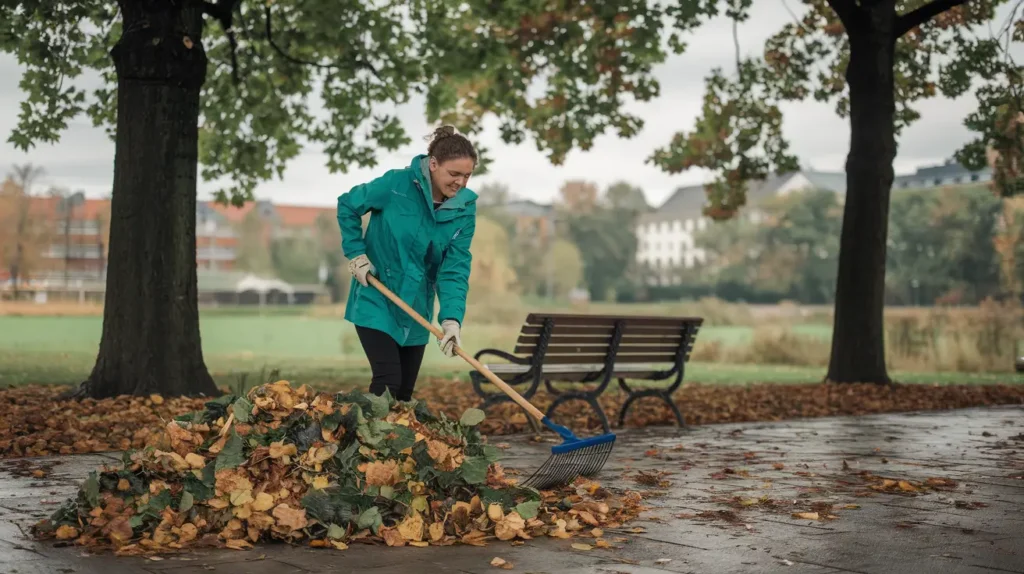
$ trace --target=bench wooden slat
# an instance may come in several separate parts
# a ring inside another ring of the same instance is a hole
[[[603,363],[582,363],[576,364],[544,365],[541,373],[548,374],[568,375],[572,374],[583,375],[601,371],[604,367]],[[622,364],[616,363],[612,370],[617,374],[625,374],[648,373],[664,369],[664,365],[644,364],[640,363],[630,364]],[[520,365],[509,363],[495,363],[483,365],[497,375],[512,375],[524,373],[530,369],[530,365]]]
[[[546,319],[552,319],[555,325],[594,326],[610,326],[621,320],[625,320],[627,324],[646,327],[680,328],[685,324],[695,322],[699,324],[703,320],[695,317],[632,316],[625,316],[581,314],[532,313],[527,316],[526,323],[533,325],[542,325]]]
[[[576,335],[599,336],[611,336],[614,332],[614,328],[610,326],[568,326],[555,324],[552,329],[552,335]],[[680,336],[683,327],[673,327],[669,328],[637,326],[627,324],[623,330],[623,335],[650,336]],[[542,333],[544,327],[538,326],[524,325],[520,331],[521,335],[538,335]]]
[[[560,336],[552,335],[549,340],[549,345],[609,345],[611,341],[611,335],[596,336],[582,335],[564,335]],[[665,344],[678,345],[682,343],[682,335],[677,335],[656,337],[640,335],[627,335],[622,337],[619,345],[642,345]],[[523,345],[535,345],[539,343],[540,336],[520,335],[516,342]]]
[[[547,354],[565,354],[569,353],[590,354],[602,354],[608,351],[608,341],[604,345],[582,344],[550,344],[547,348]],[[619,345],[618,354],[643,353],[675,353],[679,347],[678,343],[674,345],[666,345],[660,340],[656,341],[663,344],[643,345]],[[532,355],[536,350],[537,344],[525,344],[514,347],[513,354]]]
[[[544,364],[603,364],[604,358],[604,354],[564,354],[558,355],[546,354],[543,361]],[[637,354],[617,355],[615,359],[615,363],[637,363],[641,362],[652,363],[670,363],[675,361],[675,354],[674,353],[650,354]]]

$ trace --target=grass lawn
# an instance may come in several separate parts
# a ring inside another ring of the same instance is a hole
[[[262,370],[279,369],[281,377],[294,381],[334,386],[342,384],[368,384],[369,369],[352,325],[338,318],[320,318],[284,313],[274,313],[263,315],[213,312],[204,314],[201,320],[202,342],[207,363],[219,384],[229,384],[238,380],[242,373],[250,373],[250,382],[255,382]],[[87,376],[95,358],[102,324],[102,317],[1,316],[0,321],[0,385],[33,383],[56,384],[76,384]],[[713,384],[745,384],[757,382],[808,383],[820,381],[824,374],[824,368],[708,363],[693,363],[687,368],[686,381]],[[518,333],[519,325],[480,324],[474,327],[470,322],[465,330],[463,344],[472,352],[489,347],[511,350]],[[898,380],[906,382],[971,383],[1020,382],[1014,374],[937,373],[905,373],[896,371],[892,375]],[[457,376],[465,378],[470,367],[457,358],[445,358],[434,345],[428,345],[423,368],[423,375],[443,377]],[[741,326],[708,326],[701,330],[697,343],[720,340],[723,345],[746,345],[752,336],[754,328]],[[793,330],[803,335],[828,339],[830,332],[829,324],[793,325]]]

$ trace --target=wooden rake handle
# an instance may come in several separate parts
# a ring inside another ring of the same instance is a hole
[[[500,378],[461,348],[456,346],[454,351],[463,359],[484,376],[492,383],[504,392],[538,421],[542,420],[545,415]],[[444,334],[440,328],[430,323],[385,286],[373,275],[367,274],[366,278],[368,283],[373,286],[425,328],[429,330],[438,339],[442,338]]]

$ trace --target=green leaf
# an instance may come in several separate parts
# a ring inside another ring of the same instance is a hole
[[[369,416],[375,418],[382,418],[386,416],[390,410],[389,395],[386,391],[385,395],[377,396],[370,393],[365,394],[369,404]]]
[[[395,434],[395,438],[385,442],[386,449],[392,454],[396,454],[404,450],[413,446],[416,442],[415,432],[407,427],[397,425],[392,428],[392,432]]]
[[[485,418],[485,412],[479,409],[474,408],[470,408],[463,413],[460,419],[460,424],[471,427],[480,424]]]
[[[336,524],[332,523],[328,528],[326,536],[330,539],[336,539],[334,540],[345,538],[346,530],[340,526]]]
[[[244,396],[235,401],[232,406],[232,411],[236,420],[242,423],[249,423],[253,406]]]
[[[93,508],[99,505],[99,483],[97,471],[91,471],[81,487],[81,491],[84,496],[87,503]]]
[[[244,462],[246,458],[243,453],[243,442],[232,426],[228,439],[216,459],[215,471],[226,469],[236,468]]]
[[[464,481],[469,484],[483,484],[486,480],[487,472],[490,464],[487,460],[481,457],[467,457],[459,468],[459,470]]]
[[[377,533],[379,528],[384,524],[379,510],[376,506],[372,506],[361,513],[357,519],[356,526],[360,529],[370,528],[375,535]]]
[[[178,507],[178,512],[183,513],[188,512],[192,507],[194,503],[194,497],[192,493],[185,489],[182,493],[180,501]]]
[[[527,501],[517,504],[515,508],[516,512],[524,519],[528,520],[537,516],[541,502],[540,500],[534,500],[530,501]]]

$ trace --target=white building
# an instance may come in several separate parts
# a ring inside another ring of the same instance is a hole
[[[680,279],[674,275],[674,271],[683,268],[691,268],[706,261],[706,253],[695,245],[694,236],[712,223],[702,212],[706,202],[706,193],[703,185],[678,188],[662,206],[653,212],[641,216],[637,230],[638,243],[637,258],[638,262],[660,275],[660,283],[665,284],[675,283]],[[764,198],[804,189],[825,189],[845,194],[845,174],[804,170],[748,184],[747,203],[751,207]],[[756,220],[759,216],[758,210],[748,207],[744,212],[744,216]]]
[[[681,268],[690,268],[707,260],[703,249],[695,247],[694,236],[712,222],[702,214],[706,201],[706,193],[702,184],[677,189],[662,206],[640,218],[637,230],[638,244],[637,261],[661,276],[656,280],[663,284],[677,283],[679,279],[674,273]],[[793,191],[812,189],[829,190],[846,196],[846,175],[842,172],[822,172],[810,170],[802,170],[781,176],[776,176],[748,185],[747,203],[741,215],[756,221],[760,216],[756,206],[762,200],[775,195],[783,195]],[[972,172],[953,160],[948,160],[942,164],[920,168],[912,174],[896,176],[893,185],[893,191],[986,183],[992,179],[991,169]]]

